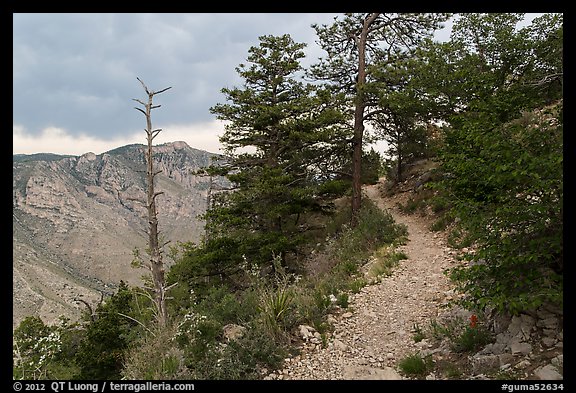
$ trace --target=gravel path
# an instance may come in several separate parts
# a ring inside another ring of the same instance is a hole
[[[403,379],[398,373],[397,363],[406,356],[426,347],[426,342],[414,343],[414,326],[425,328],[443,311],[440,307],[452,294],[452,286],[443,271],[455,264],[453,254],[442,236],[429,230],[430,223],[417,214],[405,215],[398,211],[396,203],[402,195],[391,198],[382,198],[377,184],[365,188],[365,192],[381,209],[388,209],[396,221],[407,226],[409,234],[409,243],[399,248],[408,256],[408,260],[402,260],[391,276],[383,278],[380,283],[364,287],[358,294],[351,295],[349,308],[329,318],[335,327],[326,348],[321,348],[317,340],[307,341],[300,355],[285,360],[284,369],[269,376],[265,379],[344,379],[351,380],[374,379]]]

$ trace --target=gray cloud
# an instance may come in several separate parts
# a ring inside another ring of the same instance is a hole
[[[213,120],[208,108],[224,100],[219,89],[240,84],[234,68],[246,59],[249,47],[258,44],[258,37],[262,35],[290,33],[296,41],[309,43],[309,52],[314,54],[315,31],[309,26],[313,23],[329,23],[335,15],[327,14],[14,14],[13,35],[13,123],[24,127],[28,133],[38,134],[47,127],[63,128],[71,135],[85,134],[105,139],[112,139],[124,133],[142,128],[143,123],[139,113],[132,109],[135,104],[131,98],[144,98],[144,92],[136,79],[137,75],[152,89],[157,90],[169,86],[174,88],[156,98],[163,107],[155,113],[155,123],[188,124]],[[315,55],[309,62],[323,54],[317,48]]]

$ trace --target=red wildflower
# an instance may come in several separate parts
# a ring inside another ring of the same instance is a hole
[[[477,316],[473,314],[473,315],[470,316],[470,326],[471,328],[475,328],[477,324],[478,318]]]

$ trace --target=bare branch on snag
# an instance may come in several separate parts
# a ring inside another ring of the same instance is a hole
[[[171,86],[169,87],[168,87],[159,91],[152,93],[155,94],[159,94],[168,90],[172,88]]]
[[[146,116],[146,112],[140,108],[136,107],[133,108],[141,112]]]
[[[137,78],[137,79],[142,85],[148,95],[150,95],[150,93],[147,87],[142,80],[138,77]]]
[[[152,137],[151,135],[152,140],[156,138],[155,137],[163,130],[159,129],[157,130],[156,130],[152,132]]]

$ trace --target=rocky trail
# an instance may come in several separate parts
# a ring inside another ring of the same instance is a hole
[[[363,287],[359,293],[349,295],[349,307],[330,315],[328,321],[334,328],[323,345],[320,334],[308,326],[299,326],[303,342],[300,354],[284,360],[283,368],[266,376],[265,379],[300,380],[388,380],[411,379],[400,374],[398,364],[408,356],[417,353],[422,356],[434,354],[436,360],[443,361],[450,367],[458,367],[451,363],[456,357],[464,360],[466,370],[450,377],[458,379],[507,379],[512,375],[520,379],[558,380],[563,378],[563,312],[542,307],[531,314],[500,318],[491,322],[495,342],[489,344],[476,354],[453,355],[448,339],[435,343],[427,333],[425,339],[415,341],[415,333],[430,328],[432,321],[444,321],[455,316],[466,323],[471,313],[462,309],[449,309],[445,307],[456,295],[452,284],[443,271],[458,264],[458,251],[448,247],[445,235],[441,232],[430,232],[430,219],[417,214],[409,215],[399,211],[398,202],[404,203],[409,194],[401,193],[386,197],[381,196],[381,183],[365,187],[364,192],[379,208],[389,211],[397,223],[406,225],[408,232],[408,242],[399,248],[409,259],[401,260],[390,276],[384,277],[377,283]],[[445,379],[446,375],[430,372],[425,379]]]
[[[402,379],[396,370],[397,361],[422,348],[422,344],[414,342],[414,328],[427,326],[440,313],[440,307],[452,293],[450,281],[442,272],[455,263],[453,254],[440,236],[430,231],[421,217],[402,214],[395,205],[396,198],[382,198],[377,184],[365,187],[365,193],[382,209],[389,210],[396,222],[407,225],[409,242],[398,249],[407,255],[408,259],[402,260],[391,276],[382,278],[380,283],[364,287],[358,294],[351,295],[349,309],[331,318],[335,330],[326,348],[316,345],[305,347],[302,354],[285,361],[285,367],[276,378],[287,379]]]

